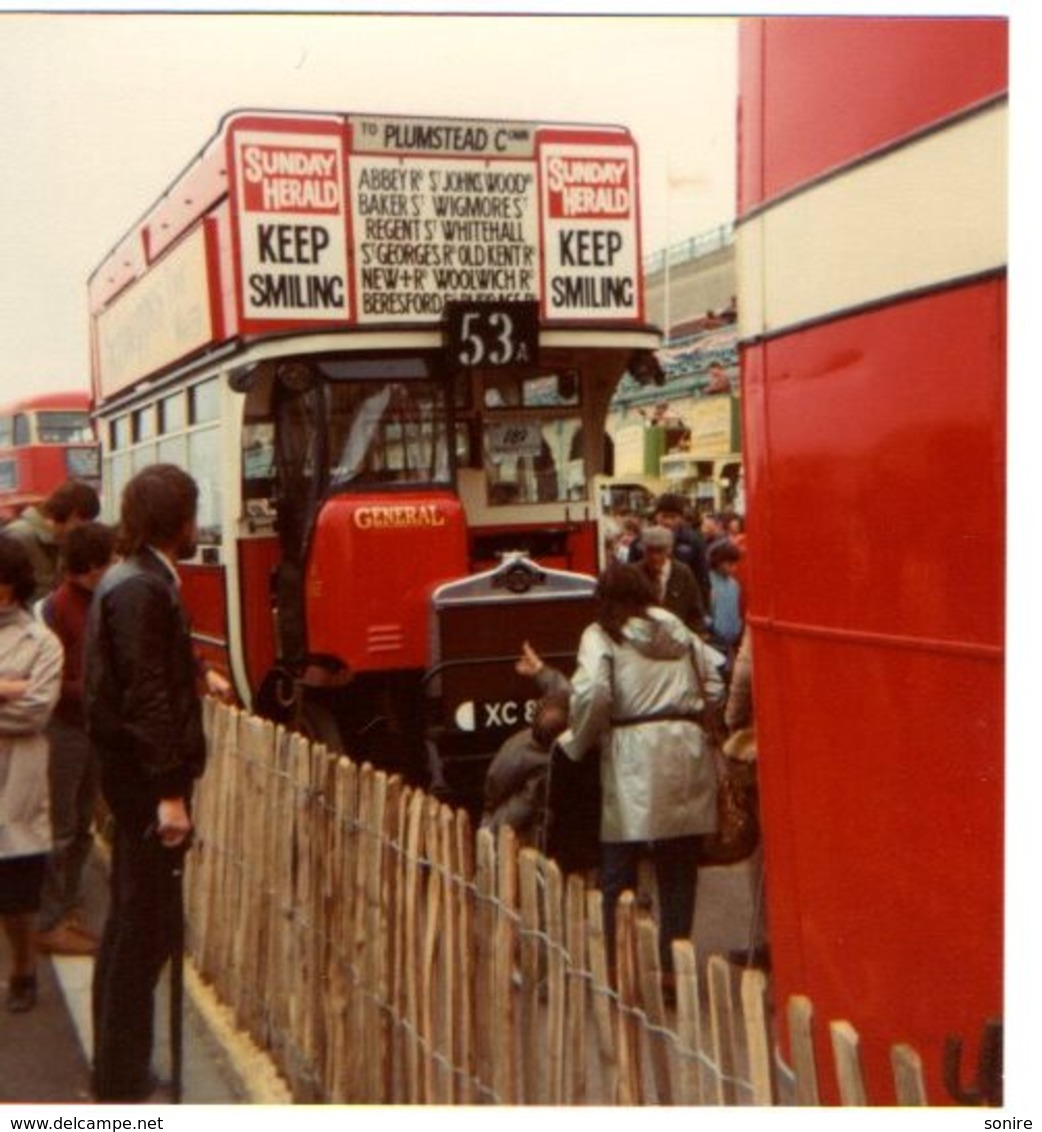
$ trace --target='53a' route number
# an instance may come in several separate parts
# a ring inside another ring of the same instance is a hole
[[[446,348],[452,362],[463,367],[501,366],[533,364],[537,360],[538,342],[538,302],[477,303],[464,301],[446,304]]]

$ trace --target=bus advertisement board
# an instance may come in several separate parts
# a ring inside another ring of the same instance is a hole
[[[447,302],[540,302],[543,322],[641,321],[643,317],[639,271],[636,149],[628,133],[609,129],[541,129],[527,124],[348,116],[346,128],[336,119],[245,118],[231,121],[228,137],[240,331],[254,334],[297,324],[355,326],[440,322]]]
[[[240,313],[244,329],[255,330],[275,324],[350,321],[353,317],[348,280],[348,242],[341,134],[323,121],[301,131],[252,129],[233,130],[230,135],[233,213],[235,218]]]

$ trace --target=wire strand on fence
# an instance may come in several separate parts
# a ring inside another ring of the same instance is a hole
[[[189,873],[190,945],[200,972],[234,1008],[237,1021],[271,1055],[298,1100],[346,1103],[775,1103],[778,1079],[799,1096],[815,1095],[816,1083],[805,1065],[794,1082],[778,1069],[763,975],[737,972],[717,956],[700,963],[689,940],[673,942],[677,1006],[666,1008],[658,957],[657,929],[629,892],[620,900],[616,979],[609,979],[599,894],[532,849],[519,849],[511,830],[471,832],[468,818],[368,764],[359,765],[287,731],[223,706],[207,705],[210,764],[195,805],[199,834]],[[856,1034],[842,1026],[832,1029],[845,1060],[845,1097],[859,1097]],[[898,1058],[905,1095],[918,1097],[914,1056]],[[809,1014],[798,1007],[790,1018],[809,1027]]]

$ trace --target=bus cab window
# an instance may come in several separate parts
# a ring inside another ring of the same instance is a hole
[[[276,494],[275,501],[278,517],[278,530],[283,552],[291,561],[302,558],[322,487],[319,476],[324,438],[322,391],[318,384],[307,387],[280,380],[275,387],[275,423],[274,446],[276,477]]]
[[[330,485],[333,489],[363,487],[375,484],[448,484],[450,480],[449,440],[444,390],[440,384],[424,381],[363,381],[359,382],[334,382],[329,385]]]

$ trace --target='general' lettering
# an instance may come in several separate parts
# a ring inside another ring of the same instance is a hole
[[[374,529],[424,527],[437,527],[446,525],[445,515],[435,506],[426,505],[412,505],[388,506],[376,505],[358,508],[354,513],[354,521],[356,526],[363,529]]]

